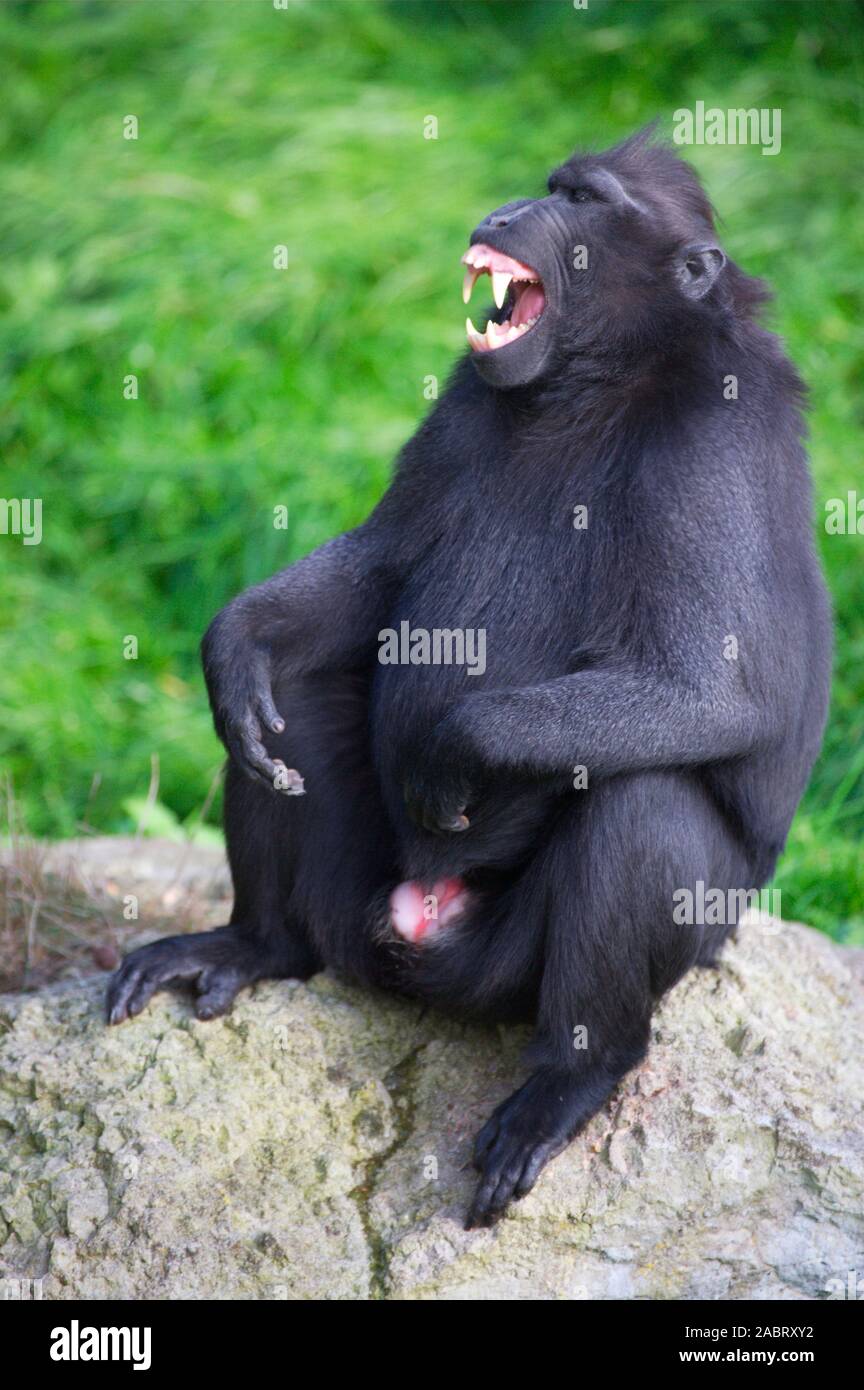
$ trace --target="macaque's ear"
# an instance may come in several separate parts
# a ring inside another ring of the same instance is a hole
[[[712,245],[695,244],[685,247],[679,255],[676,265],[676,276],[681,289],[688,298],[695,300],[701,299],[711,290],[726,262],[726,256],[720,248]]]

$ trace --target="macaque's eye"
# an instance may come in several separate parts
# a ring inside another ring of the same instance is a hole
[[[603,199],[599,193],[588,185],[570,188],[566,187],[562,190],[565,194],[570,202],[575,203],[601,202]]]

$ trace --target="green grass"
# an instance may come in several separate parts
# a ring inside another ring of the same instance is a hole
[[[211,615],[232,595],[363,517],[384,488],[394,453],[423,415],[426,375],[444,378],[463,341],[459,262],[468,231],[491,205],[540,188],[544,172],[578,144],[599,146],[692,103],[782,108],[783,151],[771,160],[752,148],[697,148],[691,152],[721,213],[728,251],[778,290],[774,320],[812,390],[812,452],[819,507],[860,480],[862,348],[859,187],[864,23],[859,5],[737,1],[561,4],[299,2],[280,12],[267,0],[44,2],[0,9],[4,99],[0,111],[4,196],[0,208],[0,431],[4,496],[42,496],[44,539],[39,547],[1,536],[0,748],[34,831],[65,836],[83,822],[106,831],[130,828],[158,760],[160,827],[196,821],[221,760],[198,671],[197,642]],[[824,535],[819,538],[837,610],[837,658],[831,726],[778,877],[785,910],[844,938],[863,940],[864,537]],[[273,269],[274,245],[289,247],[289,270]],[[123,117],[138,116],[139,139],[122,139]],[[139,660],[123,660],[125,635],[138,636]],[[126,374],[138,374],[139,399],[123,399]],[[439,139],[423,140],[425,116],[438,117]],[[288,506],[288,529],[272,527],[276,505]]]

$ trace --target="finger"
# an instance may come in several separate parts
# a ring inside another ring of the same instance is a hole
[[[277,770],[277,778],[273,789],[287,796],[299,796],[305,794],[305,783],[302,775],[297,769],[289,768],[279,759],[275,759]]]
[[[469,828],[469,819],[465,813],[465,804],[453,809],[447,809],[440,803],[431,802],[413,790],[409,783],[403,785],[403,796],[407,813],[412,821],[428,832],[439,836],[454,833],[460,833]]]
[[[254,765],[247,761],[241,750],[235,756],[235,760],[242,771],[249,779],[261,787],[270,791],[274,791],[274,784],[272,779],[267,777],[265,773],[257,769]]]
[[[273,732],[279,734],[285,731],[285,723],[275,706],[269,682],[258,690],[257,699],[258,713],[266,726]]]
[[[462,797],[456,798],[441,796],[436,803],[426,807],[426,815],[430,822],[429,828],[440,834],[461,833],[469,827],[469,817],[465,814],[466,808]]]
[[[419,808],[420,822],[423,828],[429,832],[438,835],[446,835],[453,827],[454,819],[453,815],[445,810],[441,806],[427,801],[424,805]]]
[[[450,817],[443,815],[436,815],[428,814],[423,821],[424,827],[431,832],[440,836],[456,833],[460,833],[466,830],[469,824],[467,817],[463,816]]]
[[[250,779],[262,786],[272,790],[272,780],[267,778],[265,774],[257,768],[247,755],[245,746],[239,738],[229,738],[227,741],[230,755],[237,767]]]
[[[232,731],[229,738],[229,746],[235,759],[246,773],[273,790],[279,767],[269,754],[260,740],[261,731],[258,722],[250,716]]]
[[[273,790],[279,772],[279,766],[275,760],[271,758],[263,744],[257,739],[247,736],[242,742],[244,760],[249,767],[259,774]]]

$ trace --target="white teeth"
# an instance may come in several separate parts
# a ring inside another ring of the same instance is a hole
[[[470,344],[476,348],[484,346],[486,340],[484,335],[482,335],[476,330],[470,317],[466,318],[466,334]]]
[[[466,271],[463,281],[462,295],[464,304],[468,304],[470,299],[474,284],[479,276],[479,271],[470,266]]]
[[[539,319],[539,315],[517,325],[513,324],[509,321],[499,325],[490,319],[484,332],[480,333],[474,326],[470,317],[466,319],[466,334],[472,349],[480,351],[496,350],[510,343],[533,327]]]
[[[492,282],[493,297],[496,305],[499,309],[503,306],[508,288],[512,277],[509,273],[503,272],[493,272],[491,276]]]

